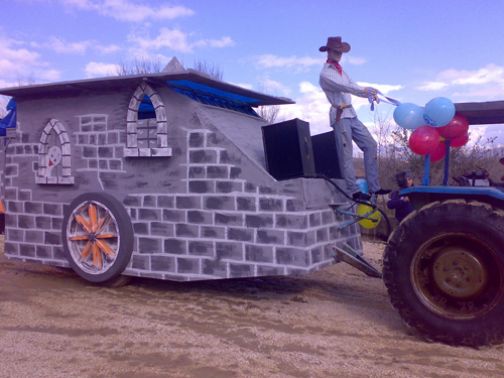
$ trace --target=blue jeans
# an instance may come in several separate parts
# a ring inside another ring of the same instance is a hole
[[[354,141],[364,154],[364,163],[366,178],[370,192],[375,192],[381,188],[378,177],[377,158],[377,144],[369,131],[361,121],[356,117],[352,118],[342,118],[337,122],[331,125],[334,129],[336,142],[339,153],[340,165],[342,171],[342,175],[345,180],[347,192],[350,195],[360,190],[356,184],[355,170],[353,162],[353,150],[352,141]]]

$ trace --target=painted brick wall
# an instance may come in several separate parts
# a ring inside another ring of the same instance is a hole
[[[159,91],[169,114],[167,138],[173,151],[172,157],[123,157],[127,140],[126,113],[129,95],[111,94],[107,104],[100,99],[83,101],[79,110],[102,108],[100,112],[73,114],[72,107],[59,104],[48,106],[38,105],[19,117],[21,121],[17,130],[8,130],[11,141],[8,147],[2,183],[7,210],[5,255],[12,258],[68,267],[62,248],[61,232],[65,207],[80,193],[94,191],[107,191],[121,201],[129,212],[135,235],[134,254],[125,274],[179,280],[211,279],[248,276],[296,274],[316,270],[333,262],[331,244],[347,241],[356,249],[361,250],[359,229],[355,225],[340,229],[341,223],[347,219],[337,217],[327,206],[310,208],[304,200],[297,184],[276,182],[259,164],[243,154],[205,117],[210,109],[167,92]],[[71,143],[73,186],[35,184],[39,160],[38,139],[45,119],[58,118],[65,126]],[[229,111],[229,116],[239,122],[243,118]],[[321,184],[313,181],[312,185],[316,191]],[[257,128],[257,120],[250,120]]]
[[[297,197],[277,194],[274,188],[254,184],[240,177],[241,168],[229,158],[228,150],[215,144],[215,132],[207,129],[187,130],[187,192],[172,194],[141,194],[129,195],[124,202],[130,213],[135,233],[134,255],[126,274],[177,280],[211,279],[250,276],[295,274],[319,269],[333,262],[332,243],[347,241],[357,249],[361,249],[360,240],[356,226],[339,229],[341,222],[330,208],[307,211]]]
[[[28,143],[29,136],[16,130],[8,130],[9,143],[7,149],[5,169],[5,184],[4,197],[6,206],[5,243],[5,253],[8,257],[24,260],[30,260],[58,266],[70,266],[65,258],[61,242],[61,235],[63,212],[64,205],[60,202],[40,201],[40,194],[36,195],[33,189],[18,185],[21,178],[28,175],[34,178],[37,170],[38,153],[37,144]]]

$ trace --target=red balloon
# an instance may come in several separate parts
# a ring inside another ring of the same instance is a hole
[[[430,126],[425,125],[419,127],[413,131],[409,139],[409,146],[412,151],[417,154],[422,155],[429,154],[436,148],[440,141],[440,137],[439,133],[436,128]]]
[[[451,140],[451,147],[460,147],[465,145],[469,140],[469,134],[467,133],[464,134],[455,138]]]
[[[430,154],[430,161],[433,162],[437,162],[441,160],[445,157],[446,153],[446,147],[444,142],[440,142]]]
[[[442,127],[439,127],[438,130],[441,136],[451,140],[466,133],[467,133],[469,127],[469,123],[467,119],[463,116],[457,113],[448,124]]]

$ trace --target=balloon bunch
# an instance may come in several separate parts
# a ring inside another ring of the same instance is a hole
[[[469,124],[466,118],[459,114],[455,114],[455,106],[449,99],[442,97],[438,97],[431,100],[423,107],[410,103],[403,103],[397,106],[393,115],[395,122],[400,126],[406,129],[413,130],[408,142],[410,149],[415,153],[421,155],[430,155],[431,162],[435,162],[443,159],[446,153],[445,141],[449,139],[451,147],[460,147],[466,144],[469,139],[468,130]]]

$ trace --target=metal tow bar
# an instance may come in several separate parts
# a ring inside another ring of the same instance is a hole
[[[347,263],[357,269],[363,272],[367,275],[371,277],[382,278],[382,274],[374,267],[361,256],[351,246],[346,243],[342,243],[339,247],[338,245],[333,245],[334,250],[337,252],[335,257],[336,261],[342,261]]]

